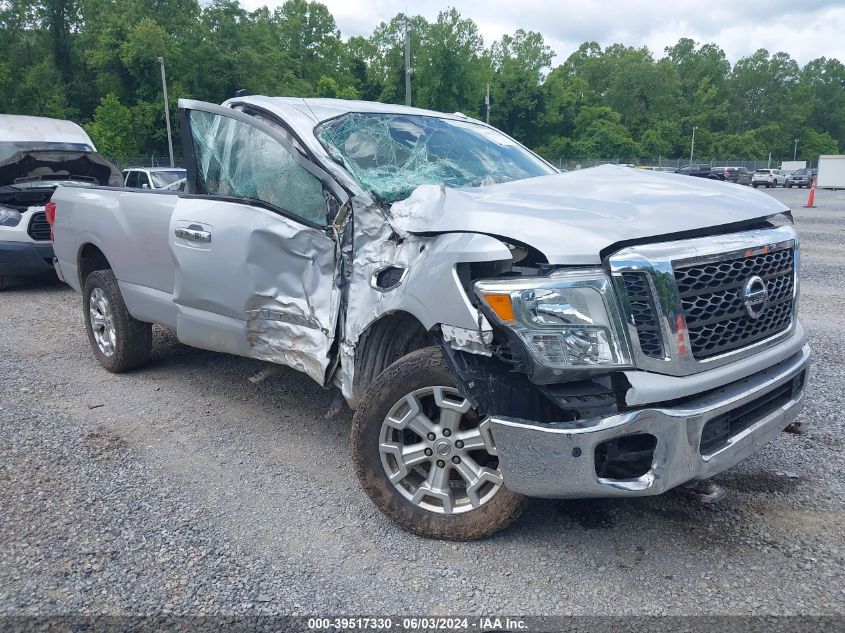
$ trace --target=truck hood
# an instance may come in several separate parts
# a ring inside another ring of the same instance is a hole
[[[463,232],[484,233],[530,245],[545,255],[550,264],[600,265],[602,256],[617,244],[699,234],[727,225],[737,226],[787,211],[787,207],[768,195],[746,186],[668,173],[652,172],[625,167],[607,165],[594,168],[468,189],[453,189],[436,185],[420,186],[408,199],[392,204],[389,221],[398,233],[428,233]]]
[[[32,186],[32,182],[45,181],[55,187],[56,181],[81,181],[99,185],[122,186],[121,172],[111,163],[99,154],[94,152],[88,152],[53,150],[26,150],[15,154],[0,164],[0,186]]]

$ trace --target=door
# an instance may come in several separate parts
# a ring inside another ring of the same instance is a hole
[[[177,336],[182,342],[197,347],[241,355],[292,366],[324,385],[333,355],[340,301],[338,239],[329,224],[330,211],[347,201],[345,193],[327,174],[297,152],[283,134],[267,123],[233,109],[194,101],[179,101],[187,170],[186,193],[180,195],[170,222],[169,241],[175,264],[174,301],[177,307]]]

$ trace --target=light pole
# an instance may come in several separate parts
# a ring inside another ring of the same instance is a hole
[[[407,14],[405,16],[405,25],[404,36],[405,40],[404,44],[405,62],[405,106],[411,106],[412,95],[411,80],[411,48],[409,22]]]
[[[796,159],[797,153],[797,146],[798,144],[800,139],[796,139],[798,138],[794,139],[794,146],[793,161],[797,160]]]
[[[164,62],[164,57],[157,57],[160,64],[162,85],[163,89],[164,109],[166,122],[168,146],[169,152],[170,168],[174,167],[174,161],[172,140],[167,89]]]
[[[696,129],[697,131],[697,126],[693,126],[692,131],[691,147],[690,156],[690,168],[692,168],[692,164],[694,152],[695,135]]]
[[[485,106],[486,104],[486,123],[489,124],[490,118],[490,84],[488,80],[486,87]]]

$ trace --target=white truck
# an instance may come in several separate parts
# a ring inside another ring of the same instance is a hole
[[[0,290],[8,288],[20,278],[36,275],[53,274],[53,251],[49,226],[46,220],[44,207],[59,184],[71,182],[81,186],[120,184],[120,176],[116,169],[96,153],[92,141],[80,126],[70,121],[19,115],[0,115]]]
[[[817,188],[832,189],[845,189],[845,155],[820,155],[818,165]]]
[[[124,186],[131,188],[162,190],[181,190],[180,186],[184,181],[187,175],[185,170],[180,168],[158,167],[133,167],[122,170],[122,174],[124,178]]]
[[[626,497],[659,494],[680,485],[712,501],[721,491],[707,479],[752,454],[792,422],[802,407],[810,354],[797,314],[799,248],[789,209],[766,194],[727,183],[607,165],[563,174],[503,133],[469,117],[378,103],[250,96],[219,104],[179,101],[188,177],[184,193],[61,186],[54,195],[56,268],[60,276],[81,293],[85,325],[95,357],[114,373],[140,367],[151,357],[152,323],[171,329],[184,344],[294,367],[327,388],[337,387],[354,410],[351,455],[362,487],[381,511],[407,530],[427,537],[469,539],[489,534],[516,519],[524,497]]]

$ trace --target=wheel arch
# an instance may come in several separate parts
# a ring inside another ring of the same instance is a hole
[[[358,401],[365,389],[389,366],[407,354],[436,344],[431,332],[427,330],[418,318],[409,312],[402,310],[396,310],[381,315],[362,331],[355,349],[355,371],[353,385],[353,398]]]
[[[91,242],[87,242],[80,247],[77,257],[77,270],[80,284],[80,288],[84,288],[85,282],[88,276],[93,272],[97,270],[111,270],[112,266],[105,254],[98,246]]]

